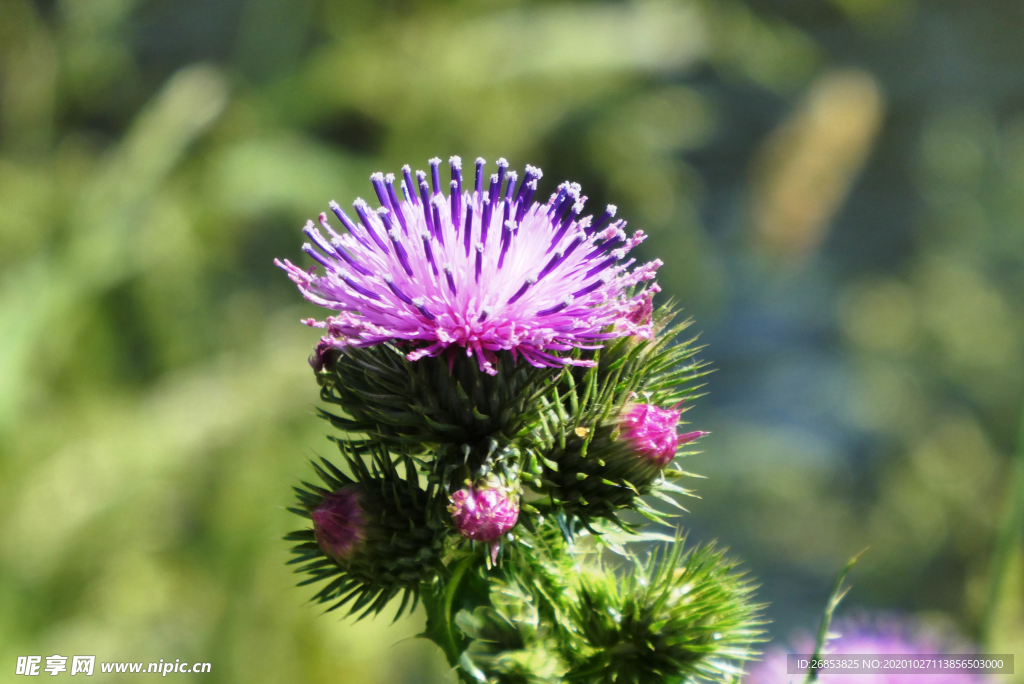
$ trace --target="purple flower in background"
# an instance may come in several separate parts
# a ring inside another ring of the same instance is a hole
[[[622,434],[637,454],[654,462],[661,468],[673,460],[679,445],[694,441],[708,433],[697,431],[679,435],[676,430],[682,410],[673,409],[663,409],[647,404],[631,404],[624,410],[620,420],[622,428]]]
[[[365,539],[365,521],[359,503],[359,492],[357,486],[349,486],[324,496],[323,502],[311,513],[315,538],[323,552],[338,562],[344,562],[355,552]]]
[[[970,653],[972,649],[950,645],[946,641],[925,633],[909,621],[883,617],[876,617],[842,621],[833,625],[831,632],[840,636],[828,641],[824,650],[825,656],[860,655],[934,655],[946,653]],[[822,672],[817,675],[820,684],[920,684],[923,680],[931,684],[984,684],[990,680],[983,675],[954,672],[923,675],[918,673],[898,672],[863,674],[840,674]],[[804,674],[787,674],[787,653],[811,654],[814,648],[812,639],[805,639],[797,642],[795,650],[771,649],[761,662],[753,666],[743,684],[784,684],[788,682],[803,682]]]
[[[430,175],[404,167],[399,200],[393,175],[373,174],[370,178],[381,206],[376,211],[360,198],[353,204],[358,221],[351,220],[335,202],[330,207],[345,230],[336,233],[325,213],[318,218],[323,233],[309,221],[304,231],[311,241],[302,248],[324,268],[322,276],[276,259],[308,300],[338,313],[321,322],[308,319],[307,324],[327,329],[324,346],[369,346],[391,341],[408,341],[410,361],[461,348],[486,372],[495,375],[496,352],[503,350],[522,355],[533,366],[593,365],[592,361],[574,360],[557,355],[575,348],[597,348],[606,338],[651,335],[651,319],[644,314],[657,284],[630,295],[634,286],[652,279],[661,263],[658,259],[629,271],[635,260],[624,260],[628,252],[645,238],[641,230],[628,237],[611,204],[598,218],[580,216],[586,199],[577,184],[564,182],[544,205],[533,201],[541,171],[528,165],[521,183],[503,158],[498,160],[498,172],[484,185],[484,160],[477,159],[474,189],[463,190],[460,158],[452,156],[449,195],[443,194],[438,158],[430,160]]]

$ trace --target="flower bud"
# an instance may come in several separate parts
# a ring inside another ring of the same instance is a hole
[[[292,549],[297,573],[309,575],[301,584],[327,581],[312,600],[330,604],[332,610],[348,605],[350,612],[366,615],[380,612],[396,595],[403,595],[398,614],[402,613],[418,593],[422,584],[436,579],[449,530],[435,513],[437,500],[432,489],[420,487],[416,479],[416,465],[409,456],[395,457],[387,451],[341,444],[342,451],[351,474],[345,473],[325,459],[313,467],[325,487],[309,484],[295,488],[299,506],[289,509],[312,522],[312,526],[292,532],[284,538],[296,543]]]
[[[325,496],[322,503],[311,514],[315,539],[324,553],[339,563],[345,563],[359,548],[365,540],[366,534],[364,516],[359,501],[359,487],[354,485],[345,487]]]
[[[470,485],[453,493],[450,498],[452,503],[448,508],[455,526],[461,535],[474,541],[487,542],[495,541],[514,527],[518,519],[519,511],[519,495],[505,487],[482,484],[477,486]]]
[[[622,435],[630,444],[635,453],[654,463],[659,467],[664,467],[674,459],[678,446],[694,440],[707,433],[697,431],[679,435],[676,430],[682,411],[675,409],[663,409],[647,404],[632,404],[624,410],[621,419]]]
[[[537,488],[542,494],[548,495],[569,514],[588,524],[590,520],[602,518],[616,520],[621,509],[635,509],[651,519],[660,519],[660,514],[641,500],[643,496],[660,490],[662,500],[668,493],[687,494],[685,490],[665,481],[662,473],[675,457],[679,446],[693,441],[706,434],[700,431],[677,434],[681,410],[676,408],[663,409],[653,404],[626,403],[619,415],[598,421],[589,429],[575,430],[565,436],[564,446],[553,440],[544,454],[542,486]]]

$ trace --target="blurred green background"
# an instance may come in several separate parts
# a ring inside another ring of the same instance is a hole
[[[632,226],[650,233],[643,255],[662,258],[661,284],[694,317],[716,371],[690,419],[714,433],[688,467],[707,476],[683,521],[694,539],[720,539],[759,577],[777,640],[814,627],[833,575],[849,555],[869,545],[846,606],[910,614],[964,634],[992,652],[1024,654],[1024,572],[1017,516],[1009,505],[1024,385],[1024,7],[1015,0],[806,0],[583,2],[511,0],[0,0],[0,671],[5,682],[19,655],[96,655],[100,661],[211,661],[210,682],[452,682],[432,644],[413,639],[423,620],[346,622],[304,602],[312,592],[294,588],[282,535],[297,523],[284,509],[311,456],[334,453],[314,410],[319,394],[306,360],[317,334],[297,322],[314,313],[271,259],[300,256],[302,223],[337,201],[371,195],[367,175],[454,154],[538,165],[546,171],[540,197],[565,178],[580,181],[596,208],[613,201]]]

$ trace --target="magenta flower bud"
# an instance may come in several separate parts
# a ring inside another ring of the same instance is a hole
[[[496,488],[484,485],[476,487],[468,486],[451,494],[451,504],[448,508],[456,528],[461,535],[474,541],[489,542],[495,541],[515,526],[519,513],[519,496],[501,487]]]
[[[351,558],[365,540],[365,521],[359,500],[360,494],[358,486],[348,486],[325,496],[322,502],[312,513],[313,529],[316,540],[323,552],[341,564]]]
[[[625,409],[621,417],[622,434],[637,454],[662,467],[671,462],[674,458],[679,445],[693,441],[707,433],[698,431],[679,435],[676,430],[682,410],[673,409],[663,409],[647,404],[632,404]]]

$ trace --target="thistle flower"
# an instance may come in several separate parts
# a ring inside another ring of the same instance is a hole
[[[624,220],[614,220],[616,208],[610,204],[598,218],[580,217],[586,200],[578,184],[566,182],[543,205],[533,200],[542,171],[527,165],[522,182],[504,159],[498,159],[498,172],[485,187],[483,158],[476,161],[475,188],[463,190],[461,158],[452,156],[449,195],[443,194],[438,158],[430,160],[430,185],[424,172],[404,167],[399,200],[393,175],[373,174],[370,178],[381,206],[374,210],[360,198],[353,205],[358,221],[354,223],[336,203],[329,205],[345,231],[336,233],[325,213],[318,218],[322,232],[309,221],[304,231],[311,241],[302,248],[323,267],[323,275],[301,269],[287,260],[274,262],[285,270],[308,300],[338,313],[323,321],[307,320],[308,325],[327,329],[323,346],[373,346],[388,342],[405,344],[409,361],[460,351],[475,358],[481,371],[496,375],[497,352],[505,350],[524,357],[532,366],[591,365],[595,362],[558,355],[576,349],[595,349],[608,339],[625,336],[649,337],[652,326],[639,315],[649,302],[644,292],[634,293],[635,285],[652,279],[661,263],[658,259],[629,271],[635,260],[623,261],[629,251],[645,238],[641,230],[627,237]]]
[[[677,427],[682,410],[673,409],[662,409],[649,404],[631,404],[622,413],[620,421],[623,438],[629,442],[633,452],[662,468],[674,459],[679,446],[693,441],[708,433],[697,431],[679,435]]]

